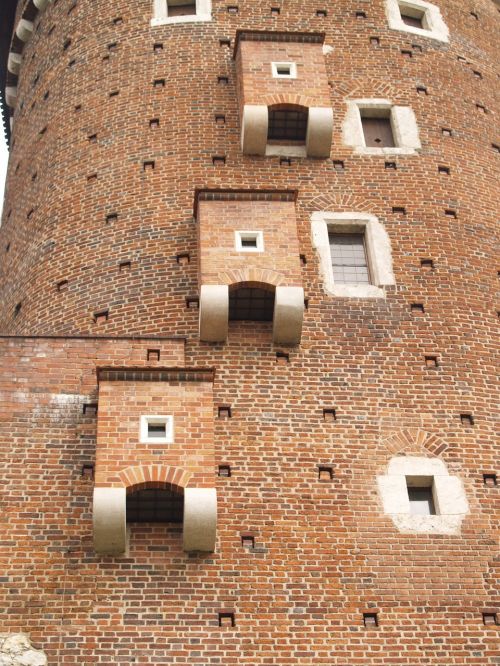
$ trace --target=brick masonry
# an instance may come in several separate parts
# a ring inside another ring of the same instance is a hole
[[[0,324],[1,338],[0,448],[3,465],[0,525],[0,624],[2,633],[27,632],[51,664],[312,665],[482,666],[499,663],[498,626],[482,624],[486,608],[498,612],[498,487],[483,484],[483,473],[498,473],[498,317],[497,200],[499,131],[495,68],[499,13],[493,1],[437,2],[450,31],[449,45],[389,29],[382,0],[284,3],[278,17],[271,16],[271,3],[242,3],[236,15],[214,0],[212,22],[151,28],[152,3],[93,0],[58,0],[41,13],[23,59],[0,241]],[[82,406],[97,402],[97,366],[147,366],[147,349],[162,348],[158,367],[216,368],[213,387],[214,475],[218,493],[218,541],[214,555],[185,555],[179,525],[131,525],[129,552],[121,558],[97,557],[92,548],[92,481],[81,476],[81,465],[95,463],[98,414]],[[301,346],[287,351],[289,363],[278,363],[268,323],[231,322],[227,345],[199,343],[197,310],[186,306],[186,298],[198,294],[198,229],[192,212],[196,189],[297,190],[296,223],[307,302]],[[324,57],[335,124],[331,160],[266,158],[241,155],[236,67],[232,51],[219,40],[235,39],[237,29],[323,32],[332,51]],[[396,281],[382,300],[333,299],[324,292],[310,234],[310,214],[319,210],[376,214],[390,235]],[[463,482],[470,508],[459,536],[401,534],[383,512],[375,481],[396,454],[439,456]],[[341,143],[347,99],[382,97],[415,110],[422,144],[421,154],[394,158],[356,155]],[[362,614],[378,612],[378,627],[365,628]],[[234,613],[234,626],[219,626],[219,613]],[[318,465],[332,466],[332,479],[318,478]],[[231,477],[215,477],[218,465],[231,465]],[[231,418],[217,418],[219,405],[231,405]],[[242,547],[241,534],[254,536],[255,548]],[[426,367],[425,356],[438,356],[438,368]],[[460,421],[463,413],[474,415],[471,428]],[[113,336],[121,339],[74,339],[78,336]],[[335,420],[324,419],[323,409],[335,409]],[[189,253],[189,263],[176,261],[178,253]],[[213,155],[226,156],[225,164],[213,164]]]

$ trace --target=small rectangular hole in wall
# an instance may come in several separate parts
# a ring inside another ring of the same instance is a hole
[[[498,481],[497,480],[497,475],[494,473],[487,473],[483,474],[483,481],[484,485],[492,487],[497,486]]]
[[[16,317],[20,314],[22,307],[22,302],[18,302],[20,303],[17,303],[14,309],[14,317]]]
[[[226,76],[218,76],[218,84],[221,85],[228,85],[229,81],[228,77]]]
[[[378,627],[378,613],[368,612],[370,613],[363,613],[363,622],[365,627],[370,628],[374,628]]]
[[[484,78],[483,77],[480,71],[474,70],[473,69],[473,74],[476,78],[480,79]]]
[[[155,53],[159,53],[163,51],[164,47],[163,48],[163,43],[155,43],[153,46],[153,52]]]
[[[445,215],[446,217],[455,218],[455,219],[457,218],[457,214],[456,210],[452,209],[445,209]]]
[[[336,419],[336,410],[331,408],[324,408],[323,411],[323,419],[326,421],[335,421]]]
[[[459,62],[466,63],[467,61],[468,60],[464,57],[459,55],[457,57],[457,61]]]
[[[218,617],[219,627],[235,627],[235,616],[233,612],[219,612]]]
[[[422,314],[425,312],[424,305],[420,303],[412,303],[411,306],[411,312],[414,314]]]
[[[405,207],[395,206],[396,207],[392,207],[392,212],[393,214],[406,215],[406,209]]]
[[[417,93],[420,94],[424,95],[428,95],[428,91],[427,87],[423,86],[417,86],[416,89]]]
[[[83,464],[82,466],[81,473],[81,477],[84,479],[88,480],[92,480],[94,477],[94,465],[92,464]]]
[[[396,162],[385,162],[385,169],[390,170],[397,170],[397,166]]]
[[[197,296],[190,296],[186,297],[186,307],[189,309],[198,309],[199,307],[199,297]]]
[[[309,299],[307,298],[305,299],[304,300],[304,309],[307,310],[309,309]]]
[[[153,82],[153,86],[156,88],[164,88],[165,86],[165,79],[155,79]]]
[[[159,118],[152,118],[154,119],[150,119],[149,124],[150,128],[154,129],[159,128],[160,124],[160,122]]]
[[[227,13],[234,15],[238,14],[239,10],[238,6],[232,5],[227,7]]]
[[[276,352],[276,363],[279,365],[287,365],[289,362],[289,354],[284,352]]]
[[[96,173],[92,173],[94,174],[89,174],[87,177],[87,182],[91,183],[96,181],[98,177]]]
[[[302,254],[299,255],[299,256],[302,267],[303,266],[307,265],[307,259],[306,255]]]
[[[401,19],[405,25],[416,28],[423,29],[426,27],[425,21],[426,13],[423,9],[401,6],[399,7],[400,11]]]
[[[450,175],[450,168],[445,166],[438,166],[438,173],[442,175]]]
[[[67,12],[67,15],[69,15],[75,10],[77,6],[77,2],[73,2],[69,8]]]
[[[68,67],[70,68],[74,66],[76,63],[76,59],[71,59],[68,63]]]
[[[320,9],[316,10],[316,16],[321,18],[325,18],[327,15],[327,10],[323,9]]]
[[[500,153],[500,145],[498,145],[494,143],[491,144],[491,145],[494,151],[498,153]]]
[[[83,406],[82,410],[84,415],[90,416],[94,416],[97,414],[98,408],[98,404],[96,403],[84,403]]]
[[[340,160],[333,160],[333,166],[336,171],[344,171],[345,169],[345,165],[344,161]]]
[[[160,361],[160,349],[148,349],[147,352],[147,360],[150,361],[156,361],[154,362]]]
[[[472,427],[474,424],[474,419],[472,414],[468,413],[464,413],[460,414],[460,419],[463,426],[468,427]]]
[[[415,515],[436,515],[436,511],[433,492],[433,486],[434,480],[432,476],[406,476],[406,483],[410,509],[410,514]]]
[[[489,612],[483,612],[482,615],[483,619],[483,623],[485,626],[492,625],[498,625],[498,616],[496,612],[492,612],[488,611]]]
[[[176,259],[177,263],[181,265],[186,265],[190,263],[190,254],[188,253],[181,253],[177,254]]]
[[[114,52],[116,51],[118,47],[118,43],[117,42],[113,42],[113,43],[108,44],[107,48],[109,52]]]
[[[97,141],[97,134],[91,134],[93,135],[89,135],[88,138],[89,143],[96,143]]]
[[[94,313],[94,316],[93,314],[94,323],[99,324],[107,322],[109,318],[109,312],[108,310],[104,310]]]
[[[253,535],[246,534],[242,534],[244,535],[241,535],[241,542],[243,547],[248,548],[254,549],[255,547],[255,539]]]
[[[47,126],[45,126],[39,131],[39,135],[42,136],[47,132]]]
[[[117,97],[119,95],[119,91],[118,90],[114,90],[109,93],[109,97],[112,98]]]
[[[280,166],[290,166],[292,165],[292,161],[290,158],[282,157],[280,159]]]
[[[150,170],[154,170],[155,168],[155,161],[151,160],[149,161],[147,161],[143,162],[143,170],[145,171]]]
[[[402,51],[401,49],[401,55],[402,53],[403,57],[410,58],[410,60],[413,56],[413,55],[412,51],[403,49]]]
[[[421,259],[420,264],[422,269],[425,270],[430,271],[434,269],[434,263],[432,259]]]
[[[438,366],[438,357],[436,356],[426,355],[425,358],[425,363],[426,367],[431,368],[437,368]]]
[[[441,131],[443,136],[450,137],[451,137],[453,133],[451,129],[449,128],[442,128]]]
[[[119,25],[123,23],[123,18],[119,16],[120,17],[115,17],[113,20],[113,24],[115,25]]]
[[[231,477],[231,469],[230,465],[225,464],[223,465],[219,465],[218,470],[218,476],[223,477],[227,477],[225,478]]]
[[[230,48],[231,44],[231,40],[228,38],[222,38],[220,39],[219,40],[219,46],[221,47],[225,47]]]
[[[476,20],[479,20],[479,15],[474,11],[470,11],[470,15]]]
[[[119,272],[126,272],[130,270],[131,268],[131,261],[123,261],[119,263]]]
[[[329,465],[318,465],[318,480],[321,481],[331,481],[333,478],[333,467]]]
[[[11,243],[9,242],[8,242],[5,247],[5,252],[7,253],[9,252],[11,247]]]
[[[68,280],[60,280],[56,285],[57,291],[60,292],[65,290],[68,286]]]
[[[33,210],[35,209],[30,209],[27,214],[27,219],[29,219],[33,216],[35,211]]]
[[[355,13],[355,17],[358,19],[365,19],[366,17],[366,13],[363,11],[356,11]]]
[[[476,108],[478,111],[486,114],[487,112],[487,110],[485,106],[481,104],[477,103],[476,104]]]
[[[63,46],[63,50],[66,51],[70,47],[71,43],[71,39],[67,39],[64,43]]]
[[[231,406],[219,406],[218,409],[218,418],[225,419],[232,418],[232,410]]]
[[[33,182],[37,180],[38,175],[37,172],[34,172],[31,177],[31,179]]]
[[[370,44],[373,46],[379,46],[380,44],[380,40],[378,37],[374,36],[373,36],[371,37],[370,38]]]
[[[423,50],[421,45],[417,44],[412,44],[412,49],[417,52],[422,52]]]
[[[276,17],[280,15],[280,8],[278,7],[271,7],[270,12],[272,17]]]
[[[106,224],[112,224],[116,222],[118,218],[118,214],[114,213],[113,213],[106,215]]]
[[[212,164],[215,166],[221,166],[226,164],[226,158],[225,156],[215,155],[216,156],[212,156]]]
[[[224,125],[226,121],[225,115],[221,114],[217,114],[216,116],[215,114],[215,121],[217,125]]]
[[[82,110],[82,106],[81,104],[77,104],[76,106],[75,104],[74,111],[77,112],[78,112]]]

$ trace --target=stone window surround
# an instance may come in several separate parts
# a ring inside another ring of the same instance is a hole
[[[297,79],[297,66],[295,62],[289,61],[285,62],[284,60],[279,62],[272,62],[271,64],[272,74],[273,78],[288,79]],[[288,75],[279,74],[278,69],[279,67],[283,67],[288,65],[290,68],[290,74]]]
[[[386,0],[385,3],[389,27],[394,30],[402,31],[444,42],[449,42],[449,30],[442,17],[439,7],[423,0]],[[412,10],[418,10],[424,12],[424,20],[425,28],[419,28],[405,24],[402,19],[400,10],[406,8]]]
[[[343,125],[343,144],[353,147],[356,153],[370,155],[395,155],[414,154],[421,149],[421,145],[415,115],[412,109],[408,107],[394,105],[390,100],[379,98],[366,98],[362,99],[347,100],[347,113]],[[375,118],[379,114],[384,116],[389,111],[394,140],[396,147],[366,147],[360,111],[367,108]]]
[[[469,511],[468,504],[463,485],[459,477],[450,475],[444,462],[438,458],[415,457],[409,456],[396,456],[390,460],[386,474],[377,477],[378,488],[382,502],[384,513],[388,515],[401,533],[458,534],[463,520]],[[407,478],[413,479],[413,483],[419,477],[433,477],[432,485],[436,514],[425,515],[411,514],[407,485]]]
[[[248,230],[236,230],[235,233],[235,248],[237,252],[249,252],[253,253],[258,252],[264,252],[264,240],[262,231]],[[256,242],[256,247],[243,247],[242,242],[246,237],[250,237],[255,238]]]
[[[150,444],[148,443],[166,444],[173,443],[174,439],[174,427],[173,416],[169,415],[142,415],[140,418],[140,443]],[[151,424],[165,424],[165,430],[166,434],[165,437],[150,437],[148,434],[148,425]]]
[[[317,211],[311,217],[312,242],[318,253],[324,288],[327,293],[332,296],[358,298],[385,298],[385,286],[395,285],[395,280],[392,267],[392,258],[390,240],[386,230],[374,215],[357,212],[347,212],[339,213],[327,211]],[[329,231],[337,232],[364,233],[366,251],[372,284],[336,284],[333,275],[329,238]]]
[[[211,6],[211,0],[196,0],[196,15],[177,16],[169,17],[168,14],[168,0],[153,0],[154,5],[153,12],[153,17],[151,20],[151,27],[181,23],[208,21],[212,21]]]

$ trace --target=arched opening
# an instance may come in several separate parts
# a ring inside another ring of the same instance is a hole
[[[127,490],[126,503],[126,517],[127,523],[183,523],[184,499],[182,491],[177,489],[173,489],[170,484],[162,483],[152,483],[132,487]]]
[[[299,105],[273,105],[268,108],[268,130],[267,143],[271,145],[305,145],[306,141],[309,112],[307,108]]]
[[[258,283],[245,282],[230,286],[229,293],[229,321],[260,321],[265,322],[273,320],[275,299],[275,286]]]

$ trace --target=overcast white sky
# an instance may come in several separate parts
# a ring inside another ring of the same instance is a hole
[[[2,128],[0,127],[0,214],[1,212],[3,203],[4,187],[8,157],[8,152]]]

